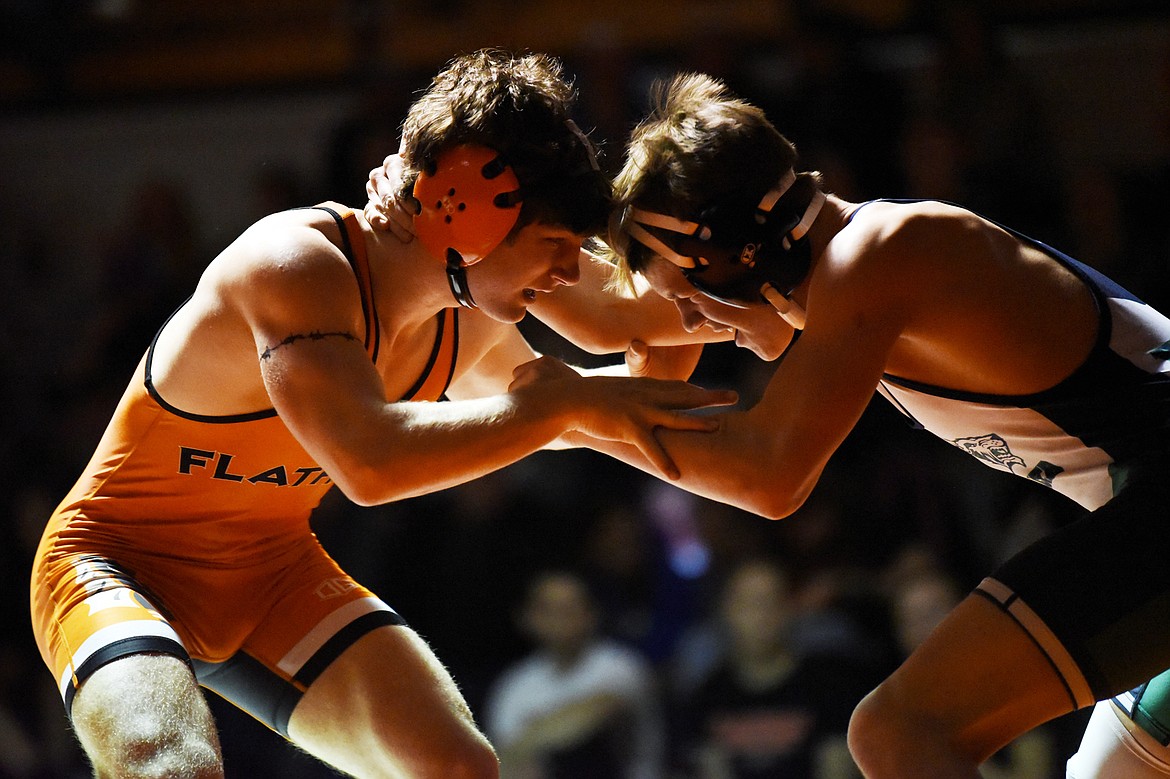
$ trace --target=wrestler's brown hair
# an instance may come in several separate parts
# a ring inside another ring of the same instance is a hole
[[[618,280],[628,283],[652,255],[650,250],[628,236],[623,229],[623,210],[631,205],[692,221],[701,219],[703,212],[715,205],[753,209],[761,196],[776,184],[782,174],[798,162],[794,145],[781,135],[759,108],[733,95],[723,82],[704,74],[686,73],[652,85],[650,113],[632,131],[624,164],[613,183],[615,212],[603,257],[616,265]],[[802,173],[774,210],[806,206],[819,182],[819,174]]]
[[[604,229],[610,206],[609,180],[592,163],[593,150],[568,120],[577,95],[558,58],[539,53],[513,54],[497,49],[486,49],[452,59],[409,109],[403,124],[404,194],[408,193],[420,171],[449,147],[470,142],[496,149],[519,178],[524,203],[513,232],[534,221],[566,228],[578,234],[595,235]]]

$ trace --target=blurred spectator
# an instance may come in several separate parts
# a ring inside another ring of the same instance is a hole
[[[706,551],[693,532],[686,538],[672,526],[664,528],[655,524],[624,496],[622,501],[603,509],[594,522],[585,540],[581,565],[599,604],[604,632],[634,647],[653,664],[670,656],[680,636],[694,619],[701,575],[705,571]],[[650,492],[658,486],[650,484]]]
[[[681,776],[708,779],[838,779],[860,776],[848,755],[844,734],[853,708],[871,686],[872,676],[841,658],[797,654],[788,640],[794,609],[787,573],[777,563],[767,559],[752,559],[743,561],[731,574],[721,592],[719,618],[726,638],[723,658],[703,682],[676,704],[672,743],[672,761]]]
[[[593,779],[600,777],[651,779],[662,775],[664,736],[652,671],[640,654],[598,634],[598,610],[583,578],[565,570],[540,573],[530,584],[521,619],[524,628],[536,645],[537,651],[505,671],[491,690],[486,710],[485,729],[500,755],[502,777],[530,779]]]
[[[923,642],[943,619],[962,599],[963,593],[957,583],[938,566],[928,551],[918,545],[909,545],[886,569],[894,627],[893,631],[900,655],[904,658]]]

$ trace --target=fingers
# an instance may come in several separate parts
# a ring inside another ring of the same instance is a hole
[[[366,185],[368,200],[364,213],[371,226],[377,229],[389,230],[400,242],[409,243],[414,239],[413,220],[421,210],[421,204],[413,196],[397,197],[393,182],[400,180],[400,176],[389,177],[384,166],[371,169]]]
[[[635,340],[630,343],[625,354],[625,360],[630,376],[635,377],[645,376],[647,374],[649,365],[649,350],[647,346],[643,341]]]
[[[692,409],[727,406],[736,404],[738,400],[738,393],[733,390],[711,390],[680,382],[676,382],[680,390],[670,396],[673,403],[672,408],[679,409]]]
[[[735,405],[739,400],[738,392],[731,390],[701,390],[701,395],[702,407],[715,407]]]
[[[721,424],[718,418],[691,414],[678,411],[674,412],[666,412],[655,417],[654,426],[679,431],[714,432],[718,430]]]
[[[639,436],[632,442],[654,469],[658,471],[663,477],[673,481],[681,477],[681,473],[669,455],[651,431]]]

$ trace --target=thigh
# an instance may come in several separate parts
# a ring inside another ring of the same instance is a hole
[[[382,774],[393,768],[405,775],[426,775],[426,767],[435,764],[437,756],[455,758],[470,754],[491,755],[490,746],[475,725],[471,712],[451,676],[416,632],[405,626],[387,626],[371,631],[351,646],[319,676],[304,694],[289,723],[290,738],[302,748],[330,764],[357,775]]]
[[[300,553],[266,580],[255,583],[273,592],[268,610],[244,639],[241,649],[223,661],[211,662],[197,659],[194,663],[199,682],[287,738],[289,718],[305,690],[313,686],[319,675],[366,633],[385,626],[404,624],[401,616],[346,574],[311,535],[303,540]]]
[[[1016,620],[982,595],[973,594],[963,600],[878,690],[889,701],[894,702],[925,736],[929,730],[966,754],[986,759],[1019,735],[1074,708],[1064,682],[1046,654]]]
[[[32,604],[33,627],[44,661],[53,673],[67,711],[71,710],[76,691],[95,672],[119,658],[140,653],[169,654],[186,663],[189,655],[178,634],[138,581],[110,559],[94,554],[66,555],[51,565],[38,565],[34,577]]]
[[[991,575],[1003,592],[997,597],[1007,605],[1022,602],[1072,660],[1096,700],[1112,697],[1154,677],[1170,666],[1170,566],[1167,560],[1165,480],[1170,474],[1158,475],[1135,482],[1103,507],[1036,542],[1012,558]]]

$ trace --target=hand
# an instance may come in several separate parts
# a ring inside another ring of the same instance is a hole
[[[413,241],[413,218],[421,211],[421,205],[418,200],[410,196],[400,196],[405,166],[399,153],[385,157],[384,164],[371,170],[366,186],[367,195],[369,199],[364,211],[367,221],[377,229],[387,229],[405,244]]]
[[[719,428],[719,420],[686,413],[699,408],[732,405],[739,399],[734,391],[704,389],[685,382],[642,378],[606,377],[584,377],[555,358],[542,357],[516,367],[509,391],[519,394],[541,393],[543,400],[562,406],[570,421],[570,429],[597,439],[627,443],[633,446],[664,476],[673,480],[680,476],[679,470],[654,434],[656,428],[691,431],[711,432]]]
[[[690,378],[702,354],[703,343],[672,346],[650,346],[636,339],[630,344],[625,353],[625,362],[630,376],[663,379],[673,379],[686,380]]]

